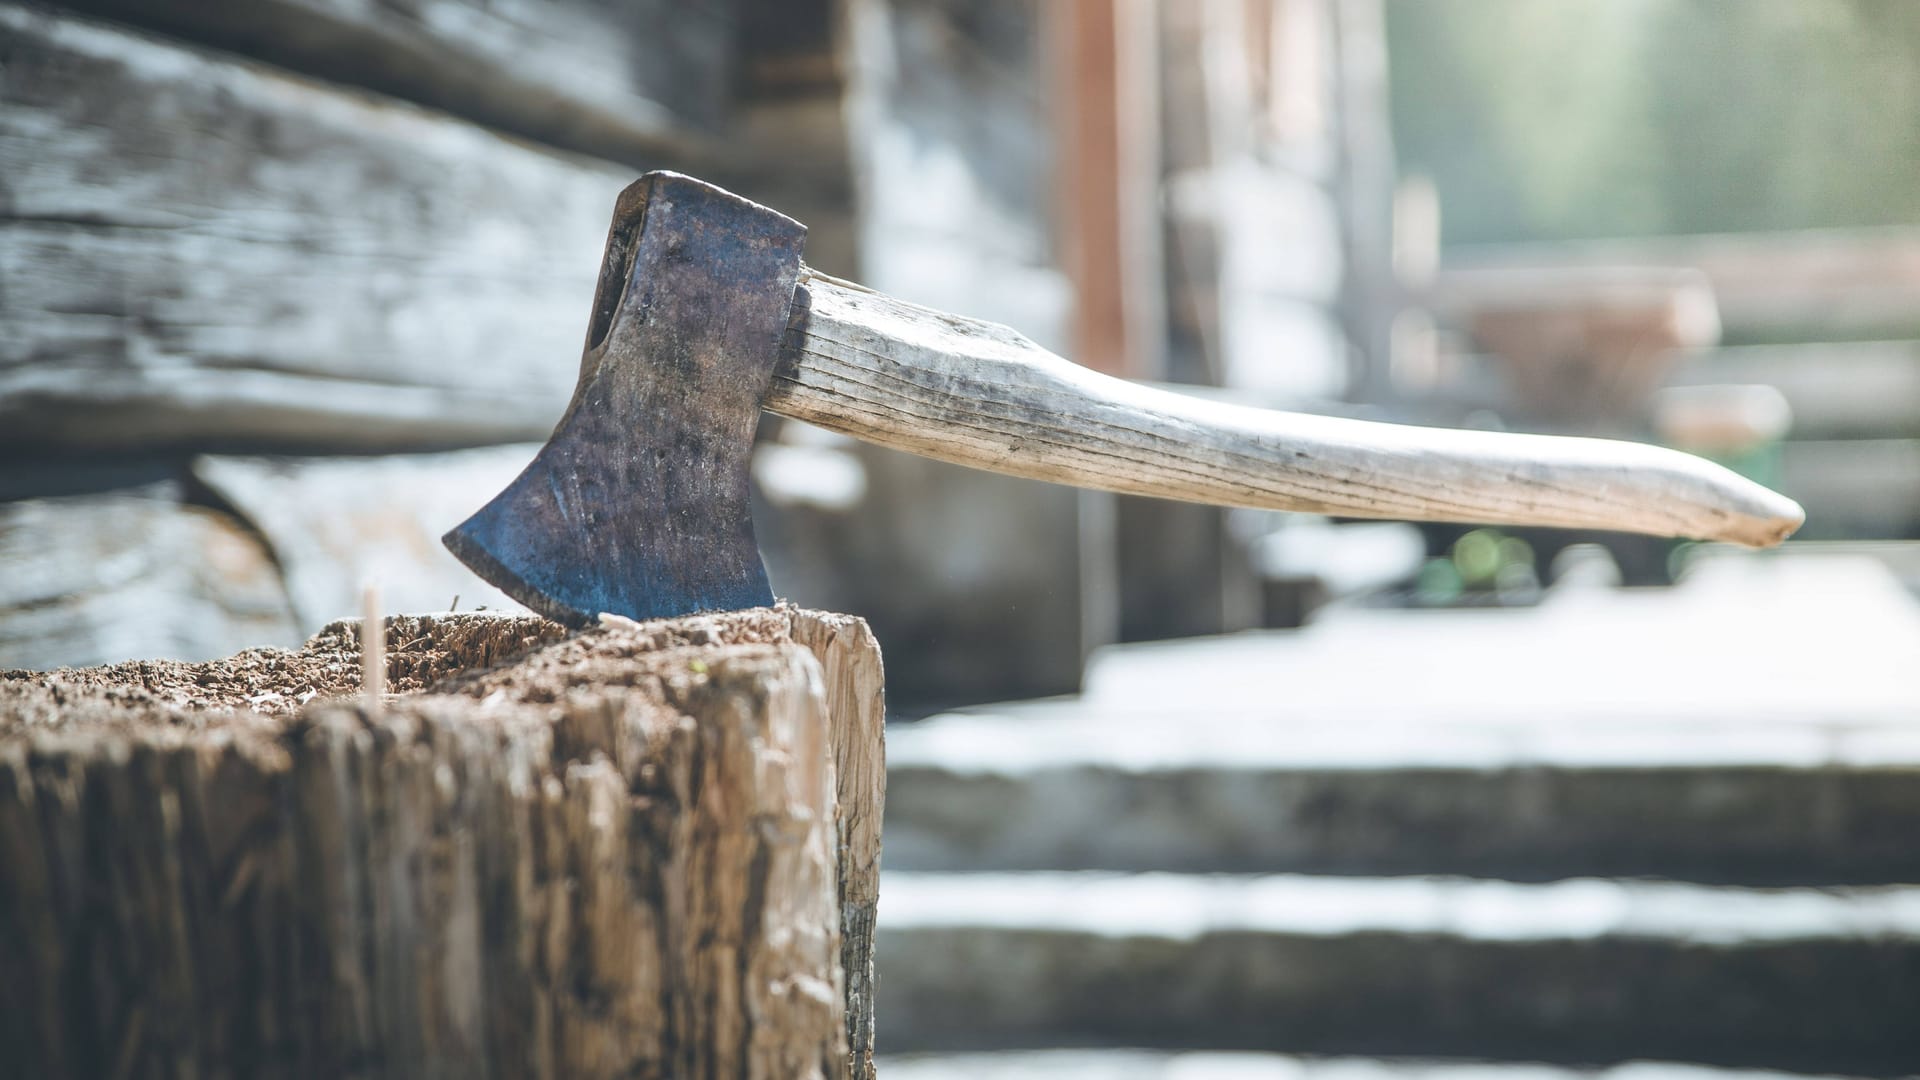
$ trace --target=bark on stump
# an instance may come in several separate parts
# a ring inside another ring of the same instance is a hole
[[[0,1054],[9,1073],[37,1076],[871,1077],[871,952],[883,776],[879,653],[861,620],[779,608],[645,624],[619,623],[572,636],[540,619],[491,616],[398,617],[388,620],[388,697],[374,709],[359,697],[357,626],[337,622],[295,653],[259,649],[207,664],[150,663],[0,677]]]

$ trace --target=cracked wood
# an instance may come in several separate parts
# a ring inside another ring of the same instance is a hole
[[[378,718],[357,709],[358,627],[335,623],[296,653],[258,649],[206,665],[147,663],[0,677],[0,971],[0,1058],[22,1076],[121,1076],[871,1077],[871,954],[883,780],[879,652],[859,619],[779,608],[643,624],[619,621],[575,636],[534,617],[398,616],[388,621],[388,696]]]

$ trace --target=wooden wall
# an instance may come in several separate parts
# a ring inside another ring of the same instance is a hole
[[[1380,168],[1378,145],[1352,136],[1384,126],[1384,70],[1377,64],[1352,66],[1347,57],[1378,49],[1378,0],[1215,0],[1159,4],[1159,218],[1165,336],[1158,376],[1177,382],[1227,388],[1255,399],[1312,408],[1363,387],[1375,333],[1373,307],[1357,302],[1382,257],[1384,210],[1366,201]],[[1264,618],[1247,542],[1279,521],[1196,506],[1124,498],[1118,505],[1117,559],[1122,582],[1121,637],[1136,640],[1241,629]]]
[[[362,457],[513,445],[545,437],[568,399],[613,196],[641,170],[668,166],[706,175],[803,217],[815,228],[808,259],[825,270],[858,273],[834,7],[827,2],[436,0],[394,5],[335,0],[89,0],[31,5],[0,0],[0,572],[0,666],[90,662],[153,655],[205,658],[250,645],[291,643],[349,608],[360,576],[386,577],[417,610],[443,610],[471,577],[440,552],[435,538],[531,452],[509,448],[390,459]],[[207,454],[299,454],[246,471]],[[501,603],[471,587],[463,603]]]
[[[0,4],[0,492],[0,553],[56,552],[0,590],[0,667],[218,655],[251,645],[295,643],[326,620],[351,613],[361,580],[380,580],[395,611],[438,611],[506,603],[441,552],[437,535],[494,493],[556,421],[570,391],[613,194],[642,169],[669,166],[709,177],[807,223],[809,263],[928,303],[1008,322],[1062,347],[1071,292],[1052,253],[1052,131],[1036,0],[719,0],[609,4],[592,0],[423,0],[401,5],[332,0],[80,0],[53,7]],[[893,681],[903,698],[1071,690],[1087,647],[1082,604],[1104,591],[1081,576],[1082,495],[861,448],[839,448],[865,479],[858,503],[828,507],[773,489],[759,511],[777,587],[801,600],[868,614],[889,645]],[[205,574],[158,573],[151,564],[205,565],[218,556],[240,584],[216,589]]]
[[[1163,5],[1165,193],[1170,372],[1176,379],[1305,399],[1340,397],[1349,385],[1350,351],[1364,337],[1342,322],[1347,275],[1364,259],[1352,251],[1342,209],[1350,165],[1341,138],[1349,123],[1343,112],[1340,5],[1333,0],[1230,0],[1220,3]]]
[[[807,223],[809,263],[920,302],[1013,325],[1046,346],[1071,351],[1078,281],[1067,265],[1058,222],[1078,194],[1061,183],[1066,148],[1048,0],[409,0],[72,0],[52,7],[0,0],[0,549],[74,552],[72,563],[30,588],[0,589],[0,666],[221,654],[247,645],[289,643],[350,608],[361,578],[384,578],[396,609],[503,603],[440,552],[437,535],[488,496],[554,423],[568,398],[613,194],[641,170],[668,166],[707,176]],[[1215,631],[1247,622],[1231,598],[1252,595],[1223,514],[978,475],[797,432],[779,437],[862,487],[853,504],[799,490],[766,492],[761,529],[777,587],[809,603],[865,613],[888,642],[894,684],[909,698],[1070,691],[1087,650],[1115,637]],[[1135,374],[1258,389],[1337,392],[1348,366],[1347,275],[1336,0],[1110,1],[1125,8],[1153,91],[1108,103],[1140,125],[1122,177],[1138,226],[1127,250],[1156,252],[1133,276],[1159,300]],[[140,615],[106,633],[131,585],[99,570],[103,523],[139,519],[169,540],[167,560],[242,559],[241,580],[281,582],[269,612],[250,594],[216,600],[192,575],[141,576]],[[28,609],[74,612],[71,633],[14,632]]]
[[[1073,286],[1059,267],[1052,231],[1056,143],[1041,30],[1047,0],[852,0],[847,6],[848,116],[860,205],[859,250],[863,283],[912,301],[1008,324],[1055,350],[1066,350]],[[782,453],[836,462],[832,469],[858,477],[865,495],[856,505],[801,499],[763,507],[761,536],[773,579],[807,605],[862,613],[886,646],[889,687],[898,702],[952,702],[1068,692],[1078,688],[1085,653],[1112,636],[1084,617],[1113,587],[1085,561],[1083,505],[1106,499],[1059,486],[1003,477],[876,448],[788,423]]]
[[[9,189],[4,262],[0,266],[0,443],[94,451],[231,443],[301,449],[399,449],[539,436],[564,405],[611,204],[630,171],[528,145],[447,116],[62,12],[0,6],[0,167]]]

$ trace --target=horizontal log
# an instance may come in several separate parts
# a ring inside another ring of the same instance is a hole
[[[1570,244],[1458,247],[1447,249],[1435,294],[1444,308],[1451,291],[1488,271],[1506,271],[1523,278],[1528,271],[1613,267],[1695,269],[1705,274],[1718,302],[1722,323],[1730,340],[1810,340],[1913,335],[1920,322],[1920,228],[1886,228],[1588,241]]]
[[[419,0],[401,5],[360,0],[246,0],[213,4],[200,0],[65,0],[68,6],[256,58],[327,80],[374,89],[544,142],[637,165],[659,165],[659,154],[697,147],[722,121],[731,89],[735,20],[733,0],[631,0],[615,4],[585,0]]]
[[[0,390],[0,446],[134,447],[167,444],[381,449],[541,438],[563,408],[574,372],[610,205],[628,176],[625,171],[537,150],[467,124],[43,9],[0,2]]]
[[[645,625],[617,623],[573,637],[538,619],[471,616],[389,619],[388,697],[360,701],[358,625],[335,623],[296,654],[263,649],[205,665],[146,663],[0,680],[0,915],[0,1054],[24,1075],[731,1076],[870,1077],[870,1044],[848,1053],[842,955],[871,955],[867,940],[842,949],[845,885],[869,891],[879,843],[878,655],[857,621],[781,609]],[[871,935],[871,904],[847,932]]]
[[[525,613],[520,605],[473,574],[445,549],[438,538],[508,485],[539,447],[516,444],[439,454],[304,458],[199,457],[192,463],[192,475],[265,539],[279,565],[299,628],[311,633],[328,621],[358,612],[363,584],[379,584],[388,611],[416,613],[489,610]]]
[[[272,552],[242,523],[215,511],[182,503],[178,484],[163,483],[126,491],[0,503],[0,669],[95,664],[138,656],[200,660],[255,646],[296,644],[301,638]]]

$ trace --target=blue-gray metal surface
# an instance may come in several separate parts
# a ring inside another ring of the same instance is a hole
[[[684,175],[655,171],[620,195],[603,260],[580,377],[572,402],[549,442],[521,475],[495,499],[443,538],[450,550],[478,574],[538,613],[571,625],[584,625],[604,612],[640,619],[759,606],[773,602],[750,516],[748,471],[755,427],[773,376],[799,276],[805,227],[781,214]]]

